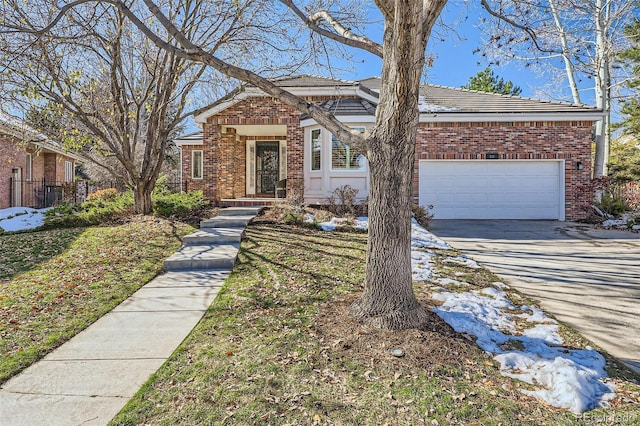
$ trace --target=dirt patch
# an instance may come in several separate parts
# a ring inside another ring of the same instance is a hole
[[[412,329],[408,330],[382,330],[364,325],[348,314],[349,307],[356,299],[357,295],[349,295],[339,300],[323,305],[317,315],[315,328],[318,337],[328,343],[336,355],[358,360],[364,363],[373,365],[390,364],[409,370],[425,372],[431,376],[440,373],[442,369],[461,368],[467,366],[471,359],[484,356],[483,352],[468,337],[456,332],[436,314],[429,310],[433,307],[428,299],[420,300],[421,304],[427,308],[431,317],[423,330]],[[393,354],[393,349],[403,351],[399,357]]]

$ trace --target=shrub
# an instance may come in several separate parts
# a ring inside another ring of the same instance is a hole
[[[285,214],[283,218],[283,222],[286,224],[294,224],[298,225],[303,223],[303,221],[304,217],[302,215],[289,212]]]
[[[352,217],[356,217],[357,208],[358,204],[356,200],[356,196],[359,191],[349,185],[344,185],[333,190],[329,197],[326,200],[329,211],[339,217],[347,216]]]
[[[425,208],[425,207],[414,204],[412,207],[412,214],[413,218],[417,221],[419,225],[426,229],[427,229],[430,223],[434,216],[431,210],[433,209],[433,205],[430,205]]]
[[[593,205],[601,211],[609,215],[616,216],[631,210],[628,201],[620,184],[607,177],[597,178],[592,180],[594,191],[597,197]]]
[[[108,191],[106,197],[101,194],[94,197],[90,200],[75,205],[64,202],[49,210],[45,214],[45,228],[82,227],[97,225],[124,216],[130,215],[133,210],[133,198],[130,192],[115,195],[111,197],[112,192],[104,189],[103,191]],[[96,194],[101,191],[96,191]]]
[[[595,202],[596,207],[609,215],[618,216],[630,210],[630,209],[623,198],[617,194],[613,194],[609,192],[604,192],[601,196],[600,200]]]
[[[92,193],[87,196],[86,201],[106,201],[115,199],[118,194],[117,190],[114,188],[108,188],[99,190]]]
[[[168,184],[168,177],[165,175],[161,175],[157,180],[153,191],[153,195],[170,195],[171,191]]]
[[[189,191],[187,192],[158,195],[154,194],[153,199],[153,210],[155,215],[166,217],[182,217],[196,213],[209,206],[209,200],[204,199],[202,191]]]

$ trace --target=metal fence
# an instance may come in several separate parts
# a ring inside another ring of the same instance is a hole
[[[10,207],[19,207],[42,208],[53,207],[61,202],[76,203],[84,202],[88,195],[102,189],[111,188],[115,188],[120,192],[124,192],[126,188],[114,182],[97,182],[82,180],[72,182],[50,181],[45,179],[28,181],[29,180],[18,180],[11,178],[9,183]],[[187,187],[186,182],[170,182],[162,184],[172,193],[187,191]]]

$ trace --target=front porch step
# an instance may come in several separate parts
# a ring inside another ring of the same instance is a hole
[[[240,243],[236,243],[209,245],[196,245],[182,246],[179,251],[175,253],[164,261],[164,269],[167,271],[192,270],[213,269],[232,269],[239,249]]]
[[[220,216],[205,220],[201,221],[200,226],[201,229],[208,228],[242,228],[246,227],[249,222],[255,215],[237,215],[235,216]]]
[[[240,243],[244,228],[205,228],[193,232],[183,237],[183,245],[208,245],[219,244]]]
[[[220,200],[219,205],[224,208],[246,207],[257,208],[262,208],[276,204],[278,202],[282,202],[282,199],[268,198],[270,199],[258,199],[244,198],[242,199],[224,199]]]
[[[255,216],[265,207],[259,206],[253,207],[229,207],[223,208],[219,210],[218,216],[246,216],[250,215]]]

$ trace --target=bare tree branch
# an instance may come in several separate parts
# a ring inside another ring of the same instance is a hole
[[[303,11],[298,8],[292,0],[279,0],[284,4],[302,20],[308,28],[322,36],[352,47],[358,48],[369,52],[379,57],[382,57],[382,46],[365,37],[360,36],[353,34],[350,30],[346,28],[327,11],[319,11],[308,17]],[[335,32],[328,31],[317,24],[321,19],[325,21],[333,28]]]
[[[556,51],[547,49],[540,45],[536,32],[531,28],[525,25],[520,24],[501,13],[493,10],[486,0],[481,0],[481,5],[486,9],[488,13],[497,18],[505,22],[510,25],[523,31],[529,36],[532,42],[539,51],[545,53],[557,53]]]

